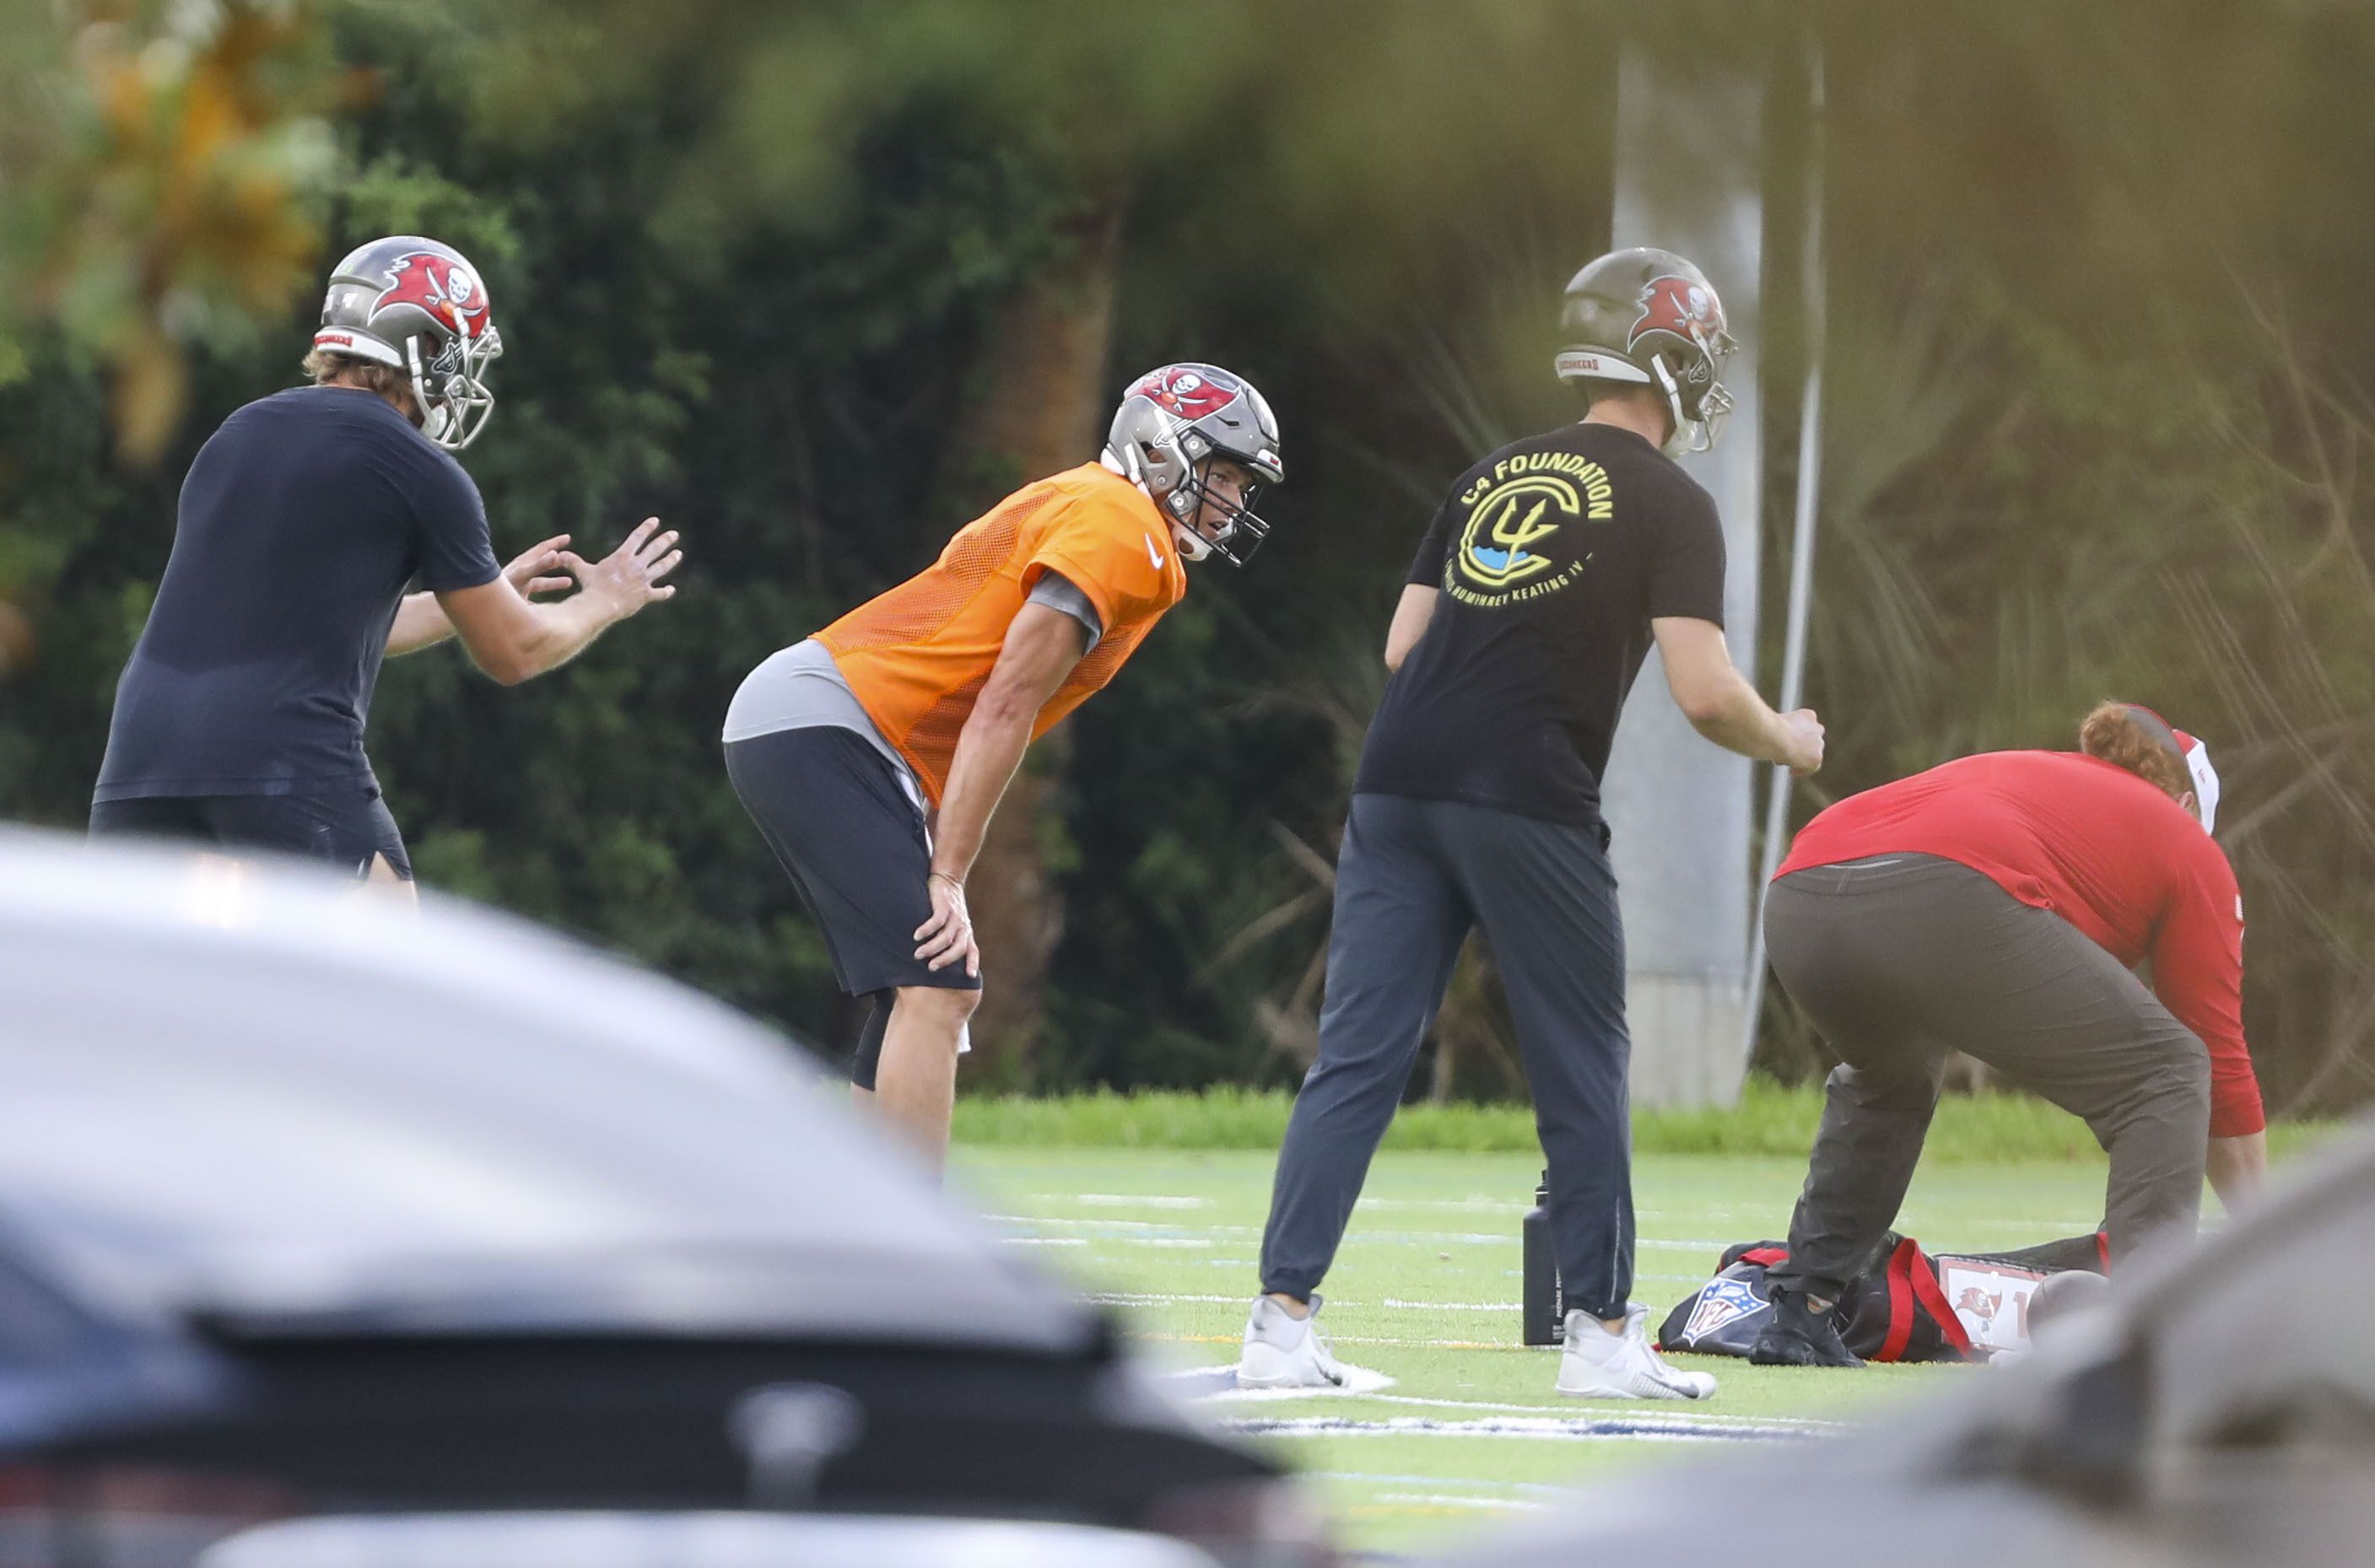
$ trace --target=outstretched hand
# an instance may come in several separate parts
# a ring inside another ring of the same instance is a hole
[[[559,564],[575,577],[582,591],[605,607],[613,621],[631,617],[647,605],[673,597],[676,588],[659,582],[680,563],[683,551],[675,548],[679,536],[676,530],[659,532],[659,520],[651,517],[637,526],[616,550],[597,562],[589,562],[569,550],[560,551]]]
[[[561,572],[572,536],[565,534],[545,539],[514,559],[502,570],[502,575],[524,597],[534,599],[570,588],[573,580]]]

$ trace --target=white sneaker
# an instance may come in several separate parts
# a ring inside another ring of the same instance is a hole
[[[1323,1299],[1316,1294],[1311,1298],[1309,1316],[1298,1319],[1267,1294],[1255,1299],[1245,1333],[1236,1379],[1240,1387],[1263,1389],[1306,1387],[1343,1386],[1347,1380],[1343,1369],[1333,1358],[1325,1335],[1316,1322]]]
[[[1707,1399],[1714,1395],[1718,1381],[1709,1373],[1678,1370],[1665,1362],[1648,1342],[1644,1329],[1648,1309],[1640,1305],[1628,1306],[1622,1334],[1610,1334],[1600,1321],[1581,1310],[1567,1313],[1557,1393],[1589,1398]]]

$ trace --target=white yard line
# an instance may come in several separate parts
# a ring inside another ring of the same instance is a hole
[[[1546,1504],[1530,1500],[1424,1492],[1388,1491],[1377,1493],[1377,1502],[1489,1511],[1533,1512],[1542,1509]]]
[[[1650,1419],[1661,1421],[1716,1426],[1767,1429],[1776,1433],[1811,1433],[1844,1429],[1844,1423],[1810,1418],[1727,1415],[1682,1410],[1663,1411]],[[1369,1397],[1380,1402],[1417,1407],[1518,1414],[1541,1414],[1562,1407],[1439,1398],[1417,1396],[1379,1394]]]
[[[1519,1417],[1516,1429],[1546,1423],[1563,1430],[1579,1423],[1599,1428],[1613,1422],[1653,1431],[1700,1431],[1715,1436],[1810,1436],[1844,1430],[1844,1423],[1810,1418],[1731,1415],[1679,1409],[1647,1410],[1637,1415],[1603,1414],[1578,1418],[1558,1413],[1576,1408],[1565,1399],[1534,1404],[1437,1397],[1385,1392],[1395,1381],[1371,1370],[1349,1365],[1345,1369],[1353,1381],[1347,1386],[1244,1391],[1227,1386],[1192,1396],[1199,1403],[1235,1403],[1251,1399],[1304,1398],[1353,1398],[1406,1408],[1462,1412],[1490,1418],[1483,1421],[1452,1422],[1435,1418],[1390,1418],[1360,1423],[1389,1429],[1414,1420],[1429,1427],[1473,1428],[1478,1435],[1528,1435],[1529,1431],[1502,1432],[1506,1417]],[[1173,1379],[1195,1385],[1235,1372],[1234,1362],[1180,1368],[1166,1374]],[[1373,1342],[1338,1337],[1338,1344]]]
[[[1329,1337],[1332,1344],[1402,1348],[1447,1349],[1497,1351],[1507,1350],[1548,1349],[1524,1347],[1514,1341],[1483,1341],[1459,1339],[1432,1339],[1339,1334],[1331,1332]],[[1132,1331],[1127,1336],[1133,1340],[1151,1343],[1214,1344],[1237,1342],[1237,1335],[1205,1335]]]
[[[1523,1310],[1518,1303],[1443,1303],[1388,1298],[1372,1302],[1354,1297],[1331,1295],[1331,1322],[1343,1322],[1343,1314],[1366,1310],[1388,1309],[1413,1311],[1516,1314]],[[1251,1291],[1232,1294],[1095,1291],[1089,1293],[1087,1299],[1098,1304],[1129,1307],[1158,1307],[1183,1304],[1229,1304],[1248,1307],[1254,1296]],[[1639,1281],[1703,1284],[1706,1279],[1697,1276],[1636,1276]]]
[[[1140,1220],[1102,1216],[1028,1215],[993,1212],[984,1217],[996,1223],[1028,1227],[1044,1226],[1075,1230],[1164,1232],[1211,1236],[1260,1234],[1261,1227],[1237,1224],[1198,1224],[1166,1220]],[[1393,1240],[1418,1243],[1451,1241],[1503,1244],[1520,1240],[1516,1231],[1486,1232],[1413,1231],[1365,1231],[1353,1233],[1367,1240]],[[1697,1238],[1642,1239],[1639,1245],[1708,1247],[1719,1250],[1735,1244]]]
[[[1505,1480],[1333,1470],[1307,1470],[1301,1472],[1306,1479],[1378,1485],[1451,1487],[1494,1491],[1520,1491],[1554,1498],[1566,1498],[1583,1495],[1581,1489],[1572,1486]]]
[[[1026,1216],[993,1213],[986,1217],[997,1223],[1032,1229],[1047,1228],[1100,1232],[1114,1241],[1123,1241],[1131,1233],[1156,1233],[1212,1239],[1247,1237],[1260,1233],[1258,1227],[1235,1225],[1190,1225],[1162,1221],[1133,1220],[1099,1217]],[[1356,1232],[1356,1240],[1365,1244],[1388,1243],[1419,1245],[1475,1245],[1509,1246],[1520,1242],[1517,1233],[1492,1232]],[[1699,1238],[1643,1238],[1637,1243],[1640,1248],[1703,1252],[1717,1256],[1732,1244]]]
[[[1211,1235],[1227,1234],[1237,1235],[1258,1233],[1255,1227],[1236,1225],[1193,1225],[1172,1221],[1135,1220],[1102,1216],[1037,1216],[994,1213],[984,1216],[996,1223],[1027,1226],[1046,1226],[1120,1232],[1155,1232]]]
[[[1242,1433],[1287,1436],[1388,1436],[1575,1442],[1632,1442],[1788,1441],[1797,1434],[1737,1422],[1726,1425],[1682,1421],[1660,1415],[1565,1419],[1508,1417],[1457,1421],[1414,1417],[1372,1421],[1344,1417],[1236,1417],[1224,1419],[1221,1425]]]

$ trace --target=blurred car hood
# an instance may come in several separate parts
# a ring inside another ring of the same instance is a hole
[[[0,1251],[41,1258],[81,1302],[122,1321],[349,1330],[371,1323],[419,1330],[707,1335],[968,1345],[1069,1355],[1098,1340],[1100,1321],[949,1203],[919,1165],[849,1113],[807,1054],[720,1004],[521,922],[431,896],[419,914],[334,878],[160,849],[129,851],[18,829],[0,831]]]

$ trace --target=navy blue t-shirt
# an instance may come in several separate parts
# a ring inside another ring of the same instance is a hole
[[[1651,619],[1681,616],[1722,624],[1725,556],[1723,531],[1712,498],[1677,465],[1639,435],[1608,424],[1577,423],[1513,442],[1472,465],[1455,483],[1426,533],[1406,581],[1441,590],[1424,635],[1391,678],[1366,737],[1354,791],[1464,802],[1555,822],[1590,825],[1599,821],[1599,789],[1622,706],[1652,643]]]
[[[480,495],[465,471],[380,395],[352,388],[302,387],[238,409],[200,449],[182,489],[175,542],[148,623],[119,681],[107,750],[94,799],[287,794],[374,783],[363,745],[365,721],[392,622],[408,582],[438,593],[486,584],[499,575]]]

